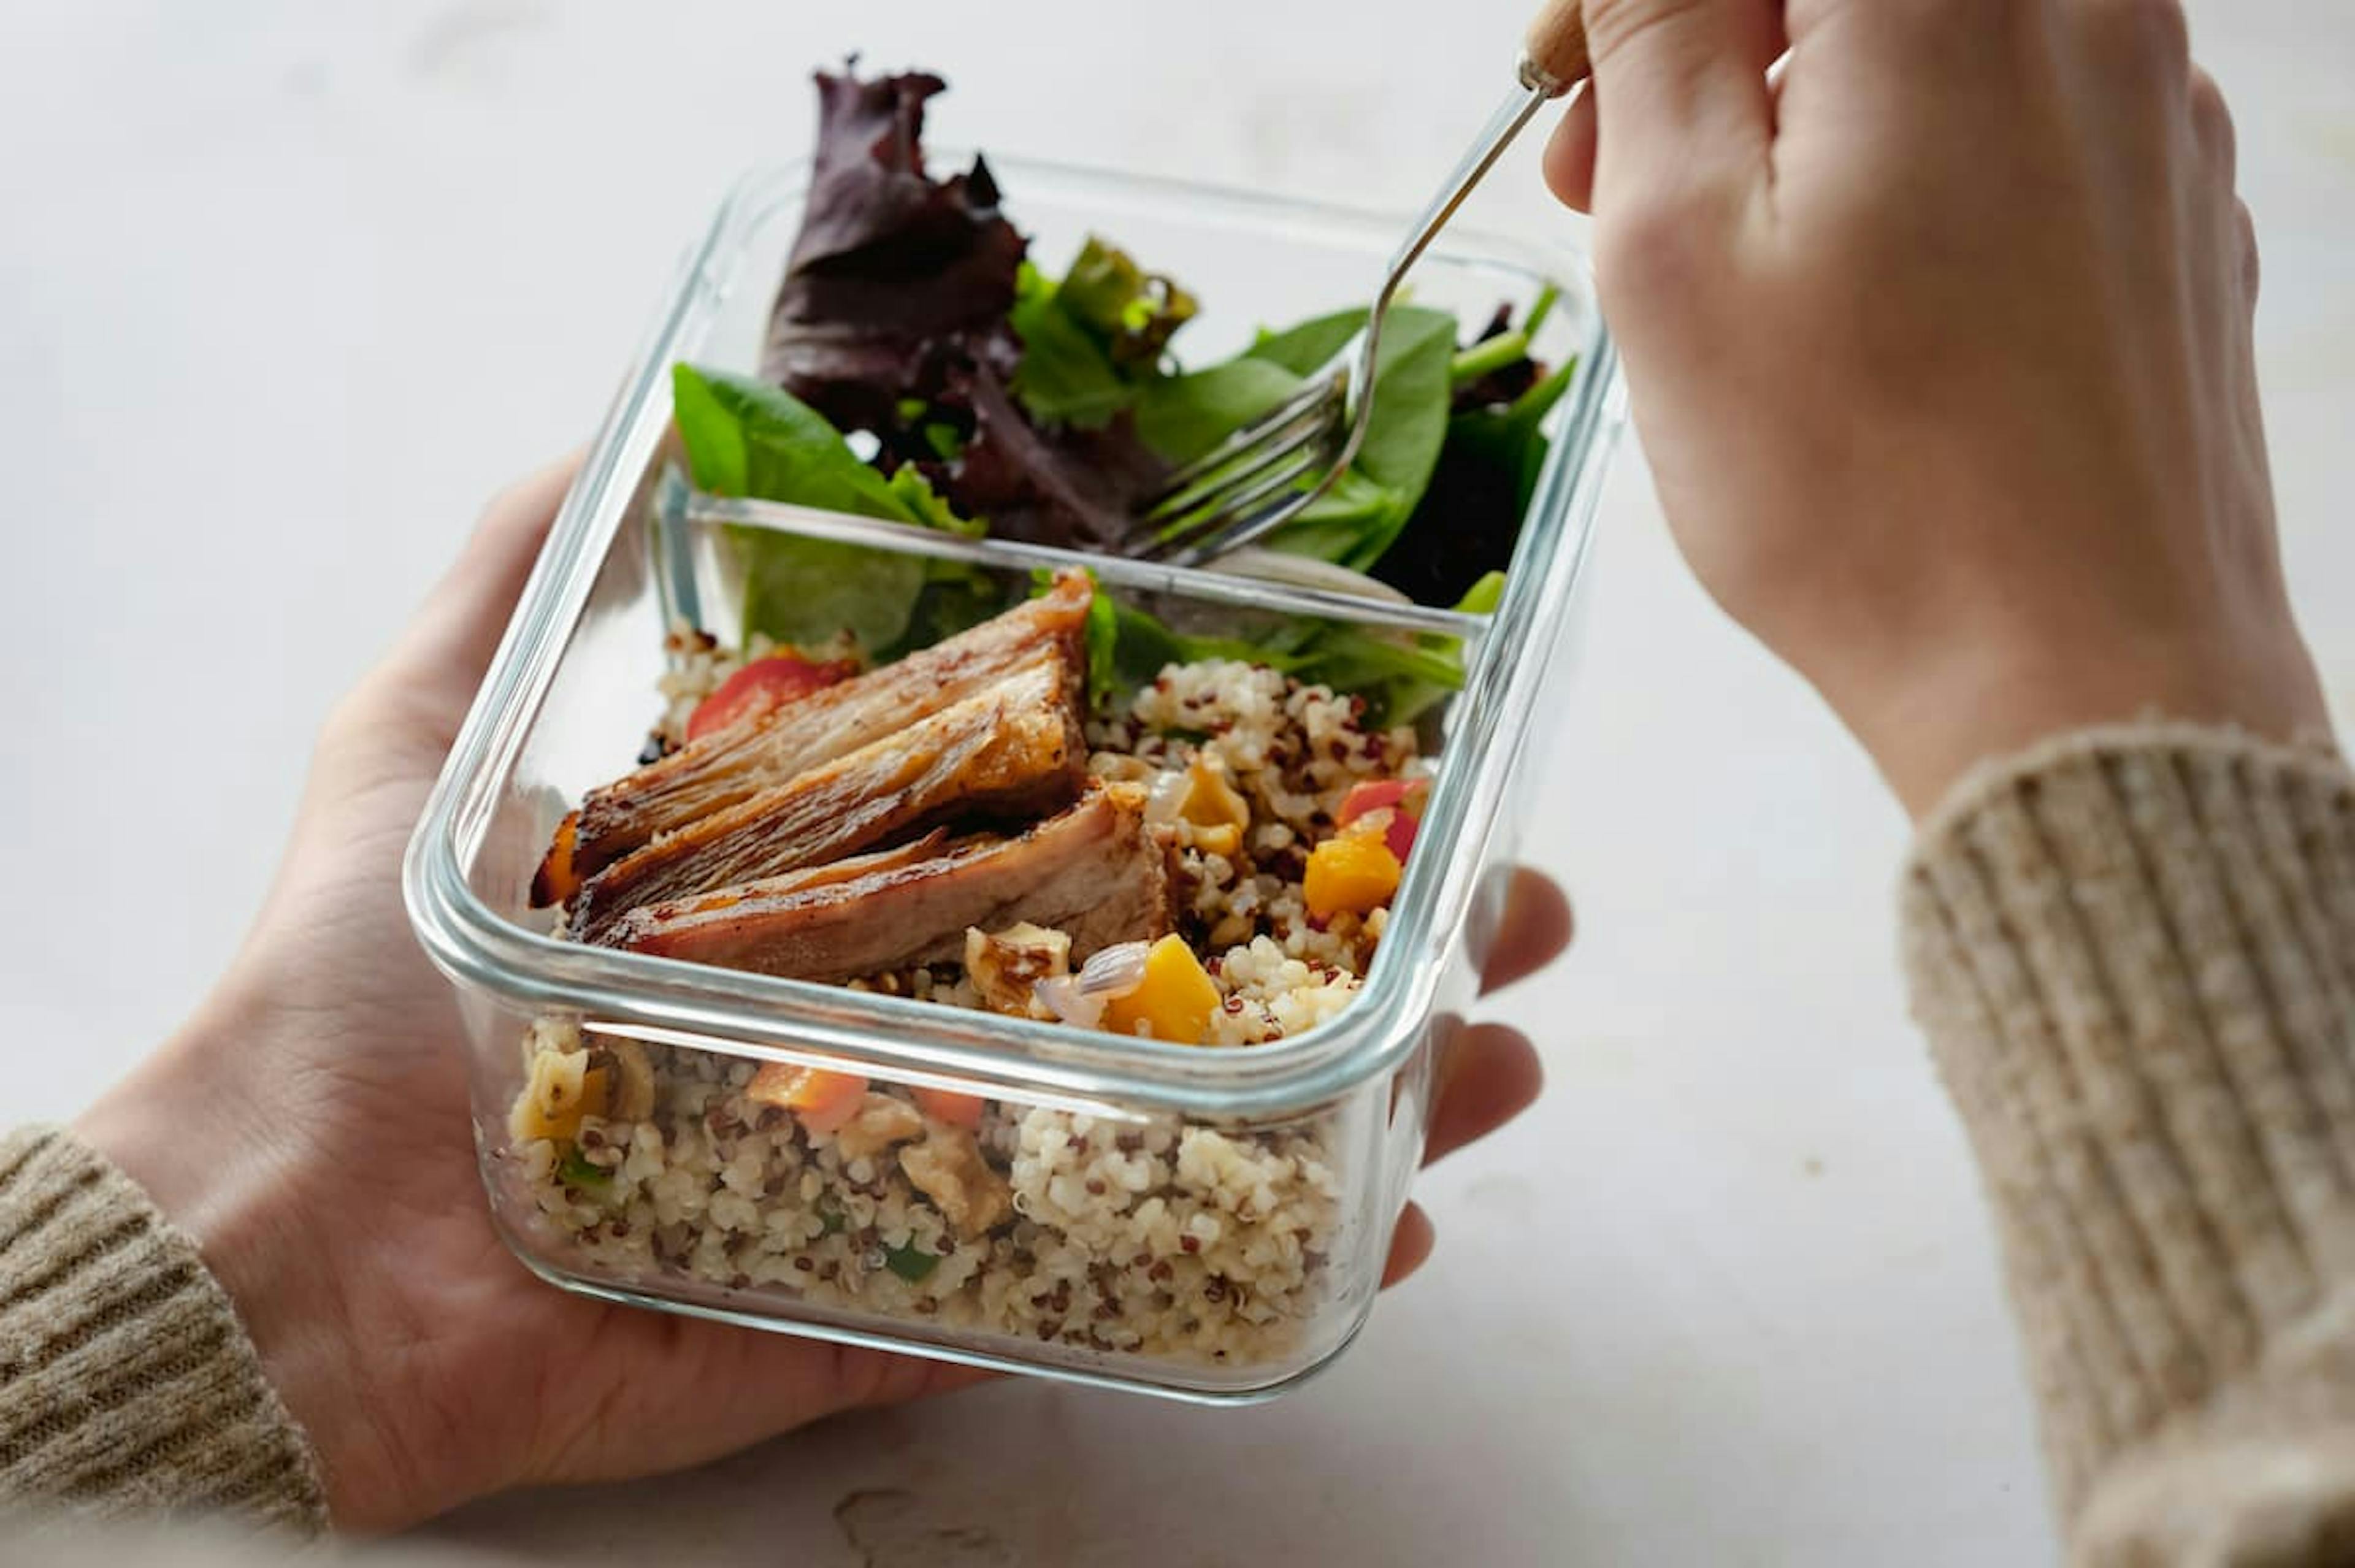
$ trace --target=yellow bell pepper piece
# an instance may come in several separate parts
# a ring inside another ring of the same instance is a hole
[[[1241,848],[1241,833],[1231,824],[1221,824],[1214,827],[1194,828],[1192,837],[1193,847],[1208,854],[1214,854],[1232,859]]]
[[[1188,769],[1187,791],[1179,807],[1179,815],[1188,822],[1204,829],[1231,826],[1239,833],[1251,826],[1252,816],[1250,805],[1230,781],[1223,764],[1209,752],[1197,755]]]
[[[510,1113],[510,1134],[517,1142],[544,1138],[568,1141],[575,1137],[583,1116],[605,1115],[610,1074],[603,1068],[588,1066],[589,1053],[545,1051],[532,1059],[528,1081]]]
[[[1318,844],[1309,856],[1304,880],[1304,896],[1310,913],[1322,921],[1343,912],[1364,914],[1386,903],[1396,891],[1402,874],[1402,864],[1377,834],[1347,834]]]
[[[1175,934],[1158,940],[1147,953],[1144,978],[1136,990],[1106,1004],[1103,1027],[1116,1033],[1135,1035],[1140,1023],[1154,1040],[1197,1046],[1206,1040],[1211,1018],[1222,1003],[1215,984],[1186,942]]]

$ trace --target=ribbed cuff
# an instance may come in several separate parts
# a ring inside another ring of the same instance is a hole
[[[27,1127],[0,1140],[0,1494],[11,1504],[53,1503],[82,1515],[115,1516],[152,1510],[229,1511],[264,1525],[316,1532],[326,1525],[323,1480],[306,1440],[266,1380],[229,1298],[207,1270],[193,1242],[168,1223],[137,1184],[60,1129]]]
[[[1998,1219],[2063,1515],[2120,1448],[2201,1406],[2355,1266],[2355,776],[2327,752],[2266,745],[2227,732],[2154,725],[2091,731],[2051,742],[1967,780],[1924,827],[1902,890],[1905,955],[1916,1010],[1978,1153]]]

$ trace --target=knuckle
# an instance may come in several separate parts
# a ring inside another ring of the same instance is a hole
[[[389,664],[368,672],[332,704],[319,726],[313,750],[314,765],[347,769],[357,766],[373,767],[388,758],[433,760],[447,752],[455,729],[443,709],[405,672]]]
[[[1599,208],[1594,261],[1601,282],[1621,295],[1648,296],[1657,293],[1687,293],[1701,259],[1699,237],[1703,231],[1702,204],[1689,196],[1663,186],[1654,186],[1635,197]]]
[[[1654,29],[1695,8],[1698,0],[1586,0],[1582,8],[1591,57],[1598,60],[1615,59]]]
[[[1661,37],[1665,28],[1677,28],[1721,4],[1721,0],[1585,0],[1585,23],[1587,27],[1587,54],[1604,70]]]
[[[2232,112],[2221,88],[2211,74],[2203,69],[2193,68],[2189,91],[2189,106],[2195,133],[2203,146],[2220,155],[2229,165],[2236,149],[2236,131]]]
[[[369,677],[366,677],[346,690],[334,700],[323,717],[314,738],[314,755],[327,755],[341,752],[371,732],[372,691]]]
[[[2014,37],[2031,28],[2047,25],[2051,7],[2047,0],[1983,0],[1977,5],[1957,6],[1936,0],[1913,0],[1904,14],[1917,24],[1935,24],[1975,30],[1992,29],[1997,36]]]
[[[2146,68],[2179,73],[2188,67],[2190,57],[2190,24],[2180,0],[2078,0],[2077,12],[2083,25],[2100,47],[2114,57]]]
[[[2235,200],[2235,228],[2244,287],[2249,297],[2254,300],[2259,293],[2262,274],[2262,253],[2254,217],[2245,200]]]

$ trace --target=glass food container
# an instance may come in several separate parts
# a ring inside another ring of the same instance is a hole
[[[569,497],[408,851],[404,888],[420,940],[462,996],[480,1166],[497,1227],[522,1261],[555,1285],[623,1303],[998,1368],[1215,1403],[1270,1397],[1332,1361],[1366,1321],[1423,1144],[1435,1064],[1465,1023],[1522,817],[1550,672],[1583,594],[1593,514],[1620,414],[1613,354],[1576,258],[1450,235],[1414,273],[1415,303],[1455,310],[1471,336],[1497,307],[1559,291],[1532,353],[1578,372],[1550,417],[1551,442],[1497,609],[1479,617],[1208,572],[1137,564],[693,493],[680,476],[669,422],[674,360],[751,372],[802,206],[805,165],[745,179],[692,251]],[[953,563],[1009,603],[1029,595],[1039,569],[1086,564],[1105,592],[1188,629],[1250,641],[1305,622],[1339,623],[1462,649],[1463,687],[1419,721],[1436,767],[1420,829],[1362,989],[1327,1022],[1266,1044],[1209,1050],[1115,1036],[893,995],[804,983],[558,940],[527,892],[553,829],[586,790],[626,772],[663,703],[666,630],[681,619],[736,641],[736,543],[749,527],[833,541],[841,571]],[[1057,268],[1096,231],[1184,283],[1204,304],[1182,347],[1195,365],[1242,347],[1254,327],[1364,302],[1397,230],[1391,219],[1011,161],[996,172],[1040,264]],[[960,1107],[989,1168],[911,1185],[893,1149],[825,1149],[746,1099],[747,1082],[773,1063],[852,1075],[911,1101]],[[570,1096],[609,1114],[552,1131],[515,1110]]]

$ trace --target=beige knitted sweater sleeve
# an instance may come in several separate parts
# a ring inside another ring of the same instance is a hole
[[[2355,777],[2332,758],[2205,732],[2141,728],[2071,737],[1972,779],[1925,827],[1903,889],[1904,946],[1918,1013],[1977,1151],[1998,1217],[2064,1524],[2077,1559],[2092,1568],[2274,1568],[2355,1561]],[[304,1441],[264,1381],[231,1307],[195,1253],[128,1181],[63,1135],[34,1131],[0,1143],[0,1488],[18,1499],[63,1499],[96,1510],[227,1507],[258,1520],[314,1528],[321,1522],[320,1479]],[[195,1564],[233,1559],[149,1543],[90,1560]]]
[[[93,1518],[164,1510],[239,1512],[256,1523],[313,1532],[325,1525],[323,1482],[308,1444],[267,1381],[232,1306],[188,1237],[168,1223],[135,1184],[94,1152],[57,1129],[27,1128],[0,1139],[0,1506],[37,1506]],[[10,1553],[0,1525],[0,1562],[27,1561]]]
[[[1971,780],[1925,827],[1903,891],[1905,949],[1916,1010],[1973,1140],[1996,1213],[2060,1506],[2077,1561],[2090,1564],[2293,1565],[2355,1562],[2355,778],[2333,758],[2198,731],[2140,728],[2069,737]]]

